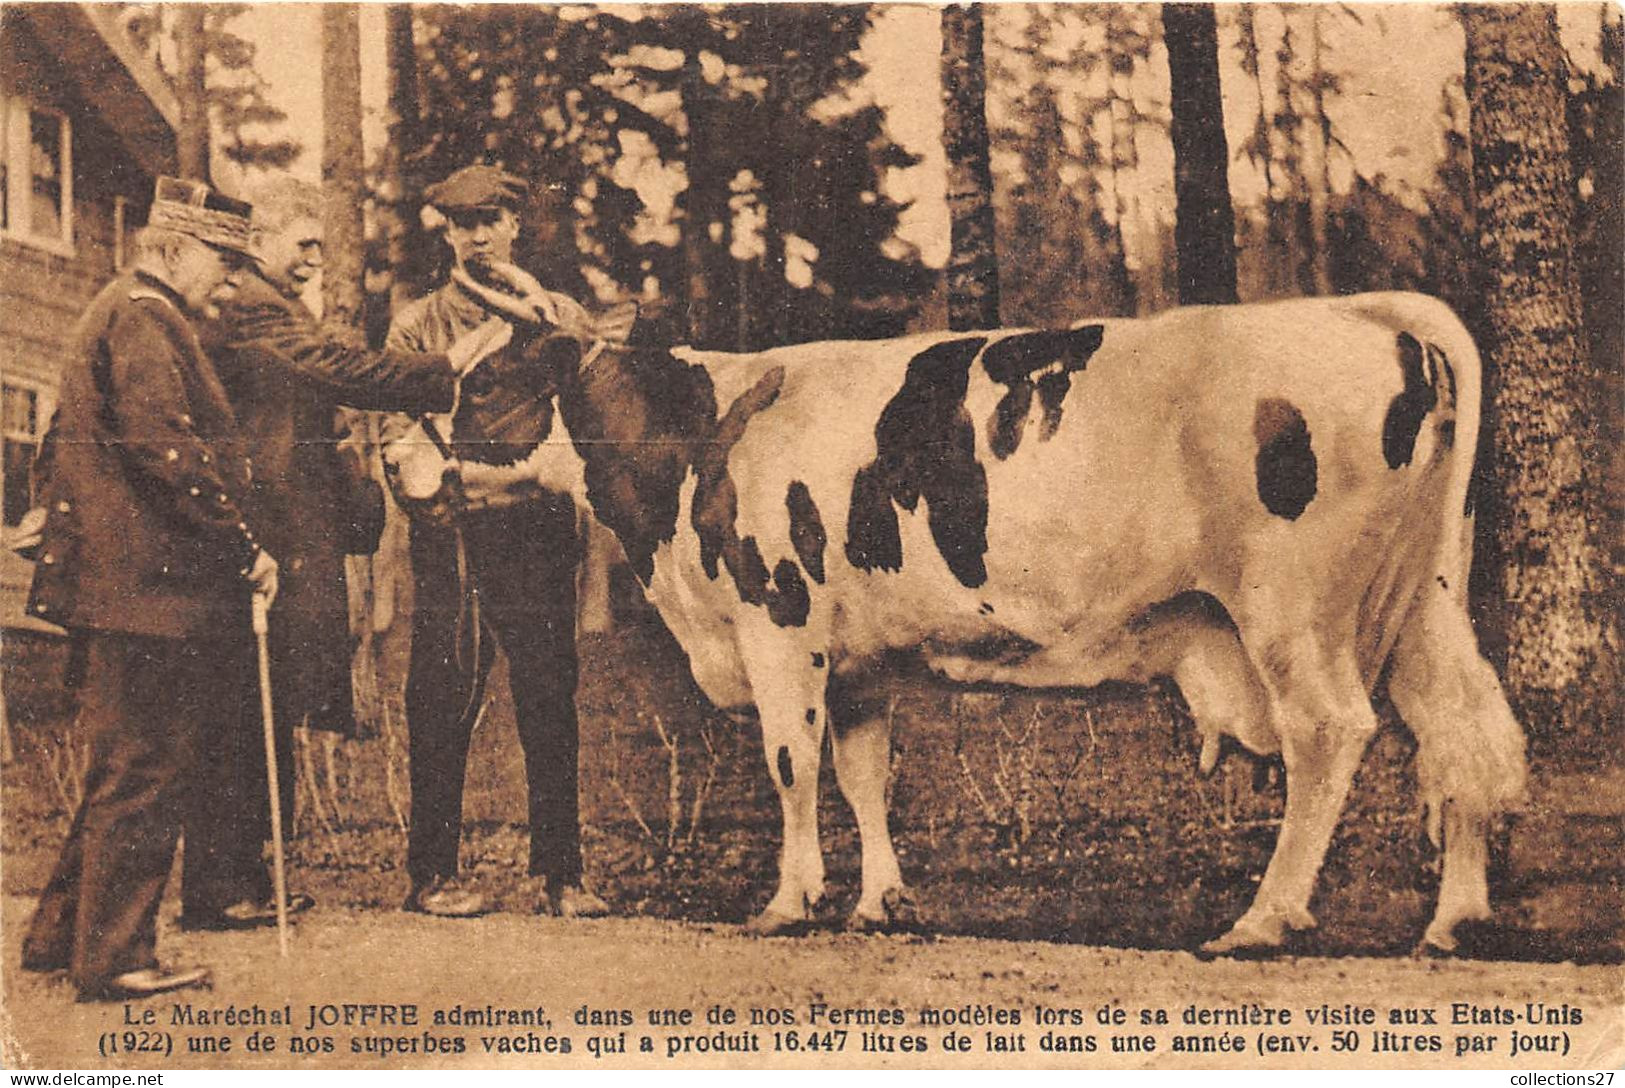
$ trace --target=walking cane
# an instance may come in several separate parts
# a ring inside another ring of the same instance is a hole
[[[273,873],[280,955],[285,958],[288,953],[288,926],[278,764],[274,732],[274,717],[270,679],[270,660],[268,642],[268,601],[265,595],[257,592],[252,595],[252,624],[257,644],[260,694],[267,772],[273,851]]]

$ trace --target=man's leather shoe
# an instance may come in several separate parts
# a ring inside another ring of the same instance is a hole
[[[223,908],[217,912],[205,914],[183,914],[180,922],[182,930],[226,931],[246,929],[275,924],[278,917],[274,896],[261,900],[244,899]],[[315,906],[315,899],[307,893],[299,892],[288,895],[286,910],[289,917],[308,911]]]
[[[207,967],[199,966],[183,970],[171,970],[160,967],[145,968],[119,974],[101,984],[81,988],[79,999],[83,1001],[112,1001],[140,999],[176,990],[210,985],[211,973]]]
[[[221,914],[232,926],[244,928],[274,924],[277,919],[277,908],[274,895],[263,900],[242,900],[225,907]],[[306,892],[290,893],[285,904],[286,913],[289,917],[308,911],[315,906],[315,899]]]
[[[404,910],[440,917],[457,918],[477,916],[486,912],[485,900],[480,894],[446,879],[437,879],[429,883],[412,889],[403,905]]]
[[[609,905],[597,895],[582,884],[576,883],[557,888],[545,885],[538,900],[537,913],[552,915],[564,918],[582,918],[601,917],[609,914]]]

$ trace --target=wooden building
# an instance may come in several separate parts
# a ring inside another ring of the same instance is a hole
[[[0,8],[0,389],[3,393],[3,526],[11,530],[33,503],[35,487],[30,464],[50,418],[69,334],[84,305],[128,260],[130,234],[144,221],[156,176],[175,172],[178,104],[162,73],[128,39],[115,5],[55,3],[7,4]],[[0,626],[39,626],[21,610],[32,568],[8,549],[0,549]]]

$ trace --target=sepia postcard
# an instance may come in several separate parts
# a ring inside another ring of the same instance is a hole
[[[0,1064],[27,1071],[647,1069],[1510,1070],[1514,1084],[1606,1083],[1625,1057],[1625,762],[1620,743],[1621,408],[1625,403],[1625,33],[1617,4],[6,4],[0,10],[0,376],[4,397],[0,829]]]

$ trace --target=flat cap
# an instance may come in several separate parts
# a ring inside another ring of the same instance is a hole
[[[207,244],[253,260],[254,256],[250,245],[252,205],[224,196],[200,181],[161,176],[156,182],[153,202],[148,217],[148,225],[190,235]]]
[[[442,181],[427,188],[425,192],[426,201],[443,212],[492,207],[502,207],[518,212],[528,195],[529,187],[524,180],[497,167],[486,165],[471,165],[457,170]]]

